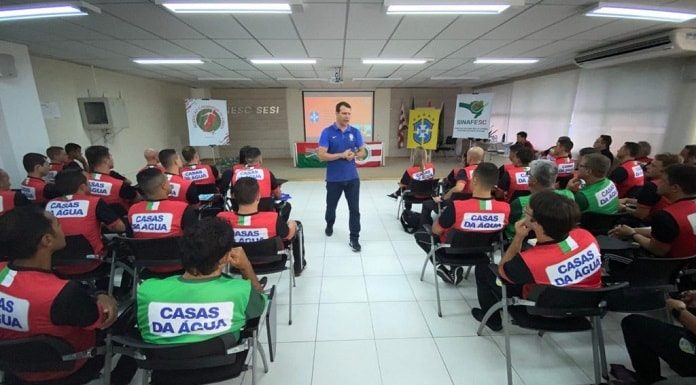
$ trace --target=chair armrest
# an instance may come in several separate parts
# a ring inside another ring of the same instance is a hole
[[[104,345],[99,347],[93,347],[84,351],[78,352],[73,353],[61,356],[62,361],[74,361],[94,357],[99,355],[103,355],[105,353],[105,349]]]

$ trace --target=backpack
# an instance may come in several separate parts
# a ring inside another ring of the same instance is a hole
[[[404,210],[400,217],[400,221],[403,227],[405,232],[412,234],[421,228],[420,223],[420,213],[409,210]]]

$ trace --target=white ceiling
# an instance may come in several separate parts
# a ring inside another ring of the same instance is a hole
[[[381,0],[304,0],[302,10],[289,15],[188,15],[174,14],[148,0],[87,0],[101,8],[102,14],[81,17],[7,22],[0,23],[0,39],[28,45],[31,54],[39,55],[146,77],[166,80],[198,87],[273,87],[340,88],[476,86],[570,65],[576,52],[653,31],[678,27],[696,27],[696,22],[679,25],[646,21],[586,17],[582,13],[593,0],[527,0],[525,6],[511,8],[499,15],[459,16],[402,16],[386,14]],[[516,56],[539,57],[544,60],[532,66],[497,66],[472,64],[476,56]],[[203,65],[173,66],[144,66],[130,62],[134,57],[200,57],[206,61]],[[417,57],[434,59],[422,66],[373,66],[361,64],[360,59],[365,57],[400,58]],[[316,65],[252,65],[247,60],[253,57],[310,57],[320,59]],[[336,67],[342,67],[345,81],[341,86],[318,81],[276,81],[279,77],[328,78],[334,74]],[[696,8],[696,0],[629,0],[633,3],[669,5],[673,7]],[[384,76],[404,78],[399,82],[350,81],[354,77],[380,77]],[[215,81],[197,81],[200,77],[252,78],[245,82]],[[436,76],[479,77],[475,80],[434,81],[429,79]],[[26,0],[11,0],[0,4],[28,3]]]

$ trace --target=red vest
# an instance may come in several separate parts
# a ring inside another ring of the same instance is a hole
[[[64,164],[62,163],[55,163],[51,162],[50,164],[50,168],[49,172],[45,178],[46,182],[51,183],[53,183],[57,174],[58,173],[63,170]]]
[[[506,200],[509,202],[511,198],[516,191],[529,191],[528,179],[529,177],[527,174],[529,170],[529,167],[517,167],[513,166],[506,169],[509,179],[510,184],[508,190],[506,194]]]
[[[474,171],[478,168],[478,164],[473,164],[475,165],[469,165],[464,168],[465,172],[466,172],[467,180],[463,192],[468,193],[472,193],[471,185],[471,181],[473,176]]]
[[[46,183],[43,179],[32,177],[27,177],[21,184],[21,191],[27,198],[31,203],[42,204],[47,201],[44,196],[44,190]]]
[[[412,180],[422,181],[429,180],[433,180],[435,173],[435,168],[432,163],[426,163],[421,172],[421,168],[419,166],[415,166],[409,167],[406,171],[409,176]]]
[[[120,197],[120,192],[123,185],[124,181],[113,177],[107,174],[104,174],[95,172],[89,174],[88,182],[91,195],[101,197],[108,205],[119,204],[127,211],[131,203],[125,200]]]
[[[556,157],[555,162],[558,168],[558,177],[572,177],[574,173],[575,169],[575,164],[570,158],[566,157],[562,157],[557,159]]]
[[[181,176],[167,173],[165,175],[169,181],[171,187],[171,191],[169,195],[169,199],[175,201],[187,202],[187,199],[186,199],[188,191],[193,182],[184,180]]]
[[[258,182],[259,186],[260,198],[266,198],[271,197],[271,181],[270,172],[267,168],[263,167],[246,166],[245,168],[237,170],[232,177],[231,186],[234,186],[239,178],[248,177],[255,178]]]
[[[661,196],[659,201],[654,205],[650,207],[649,218],[656,212],[660,210],[662,210],[670,205],[671,203],[668,199],[663,196]],[[662,178],[657,178],[645,183],[651,183],[655,184],[657,188],[664,182]]]
[[[150,238],[159,238],[175,236],[181,236],[183,233],[181,223],[184,212],[188,206],[186,203],[172,200],[164,200],[160,201],[142,201],[135,204],[129,209],[128,216],[133,232],[133,237],[145,239]]]
[[[15,196],[16,192],[10,190],[8,191],[0,191],[0,215],[14,209],[15,205]]]
[[[54,325],[51,320],[51,307],[55,299],[68,282],[61,279],[49,272],[33,271],[16,271],[9,268],[6,263],[0,263],[0,325],[0,340],[10,340],[30,337],[43,334],[57,337],[65,340],[77,351],[83,351],[95,345],[95,332],[91,331],[96,325],[85,328]],[[31,382],[63,378],[76,371],[83,366],[86,360],[76,361],[73,368],[69,371],[57,372],[15,374],[22,379]]]
[[[105,253],[105,247],[102,240],[101,233],[101,224],[97,218],[96,211],[97,204],[101,198],[89,195],[74,194],[51,200],[46,206],[46,210],[52,213],[57,218],[62,230],[66,236],[83,235],[89,242],[96,256],[103,257]]]
[[[667,256],[673,258],[681,258],[696,255],[696,201],[692,200],[682,200],[674,203],[663,209],[674,218],[678,225],[679,233],[677,237],[673,240],[671,249]]]
[[[520,253],[522,258],[532,275],[536,284],[562,287],[595,288],[601,287],[601,255],[599,247],[593,235],[584,229],[577,228],[572,230],[564,241],[557,243],[539,245]],[[524,292],[525,298],[533,285],[525,285]]]
[[[623,163],[619,166],[626,170],[628,177],[621,183],[616,185],[619,193],[619,198],[624,198],[631,188],[644,185],[644,177],[643,170],[639,163],[635,160],[631,160]]]
[[[250,215],[239,215],[234,212],[222,212],[217,215],[217,217],[227,221],[234,230],[234,237],[235,243],[249,243],[276,237],[276,225],[279,215],[275,212],[260,212]]]
[[[139,170],[139,172],[141,172],[148,169],[156,169],[164,173],[165,171],[164,167],[163,167],[159,164],[154,165],[148,164],[146,166]]]
[[[181,171],[181,175],[184,179],[192,182],[198,185],[206,185],[215,184],[216,182],[211,166],[204,164],[197,164],[193,165],[186,165]]]
[[[501,231],[508,224],[510,209],[509,203],[498,201],[491,199],[482,199],[472,198],[465,200],[457,200],[453,201],[455,213],[455,221],[453,226],[448,230],[453,230],[467,232],[472,232],[489,233]],[[441,234],[440,238],[441,242],[446,242],[447,236],[447,230]]]
[[[239,163],[241,164],[236,164],[232,165],[231,170],[233,175],[236,171],[246,168],[245,167],[247,166],[244,164]]]

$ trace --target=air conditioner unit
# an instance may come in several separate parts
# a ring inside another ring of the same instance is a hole
[[[657,34],[645,36],[621,42],[583,52],[574,58],[575,64],[583,68],[597,68],[660,57],[696,54],[696,28],[685,28],[672,30]]]

